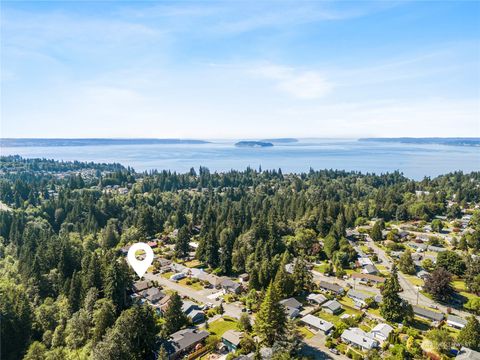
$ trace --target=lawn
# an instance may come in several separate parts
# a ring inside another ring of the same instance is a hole
[[[319,317],[324,320],[334,324],[336,328],[338,325],[342,323],[342,322],[339,316],[324,312],[325,311],[321,311],[315,314],[315,315]]]
[[[201,266],[203,264],[197,259],[193,259],[195,260],[188,261],[184,263],[185,266],[191,268],[196,268]]]
[[[237,328],[237,321],[230,317],[226,316],[224,317],[216,320],[210,323],[209,322],[209,326],[208,330],[212,335],[216,335],[220,337],[227,331],[230,330],[236,330]]]
[[[467,291],[467,288],[465,282],[462,280],[454,280],[452,283],[453,287],[458,291]]]
[[[413,275],[411,275],[403,274],[404,277],[412,284],[416,286],[422,286],[424,285],[424,281],[421,279]]]
[[[477,298],[480,298],[476,295],[468,292],[463,291],[462,290],[459,294],[463,296],[469,300]]]
[[[309,339],[313,337],[315,335],[311,331],[304,326],[298,328],[299,332],[307,339]]]
[[[369,313],[375,316],[380,317],[381,317],[380,310],[380,308],[375,308],[377,309],[371,308],[370,308],[366,311]]]
[[[327,261],[322,263],[314,266],[314,270],[321,273],[324,273],[328,265]]]
[[[191,283],[191,279],[185,278],[180,280],[179,279],[178,284],[179,284],[183,286],[189,287],[193,289],[198,291],[203,289],[203,288],[200,282],[192,283],[189,286],[186,282],[190,280]]]
[[[386,266],[382,265],[376,265],[377,269],[379,270],[381,274],[388,275],[391,273],[389,272],[391,271],[387,270]]]
[[[173,272],[164,272],[166,273],[162,273],[161,276],[167,279],[171,279],[169,278],[175,273]]]

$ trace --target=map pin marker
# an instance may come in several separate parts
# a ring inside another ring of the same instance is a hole
[[[153,261],[154,255],[153,251],[149,245],[145,243],[140,242],[134,244],[130,247],[128,252],[127,259],[130,265],[134,270],[141,279]],[[144,260],[137,260],[135,253],[139,250],[143,250],[145,252],[145,256]]]

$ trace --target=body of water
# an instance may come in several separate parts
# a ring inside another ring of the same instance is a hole
[[[420,179],[426,176],[435,176],[457,170],[467,172],[480,170],[480,148],[471,146],[453,146],[447,145],[388,143],[384,142],[330,139],[303,139],[298,142],[281,144],[266,148],[243,148],[234,146],[235,141],[214,141],[204,144],[128,144],[114,145],[1,147],[1,155],[11,155],[16,154],[28,158],[38,157],[60,160],[72,160],[102,162],[116,162],[126,166],[130,166],[139,171],[154,169],[167,169],[179,172],[186,172],[192,167],[206,166],[212,171],[224,171],[232,169],[242,170],[248,167],[268,169],[281,168],[283,172],[304,172],[310,169],[334,169],[353,170],[378,174],[398,170],[413,179]]]

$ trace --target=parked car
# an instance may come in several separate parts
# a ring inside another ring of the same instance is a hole
[[[329,348],[329,351],[334,354],[338,355],[340,354],[339,350],[338,350],[335,348]]]

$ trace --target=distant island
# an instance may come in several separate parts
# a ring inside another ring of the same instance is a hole
[[[113,138],[44,138],[1,138],[0,143],[1,147],[50,147],[73,146],[97,146],[120,145],[135,145],[172,144],[205,144],[209,143],[208,141],[192,139],[166,139],[144,138],[131,139]]]
[[[292,138],[273,138],[271,139],[264,139],[260,141],[264,142],[279,143],[295,143],[299,141],[298,139]]]
[[[382,142],[400,143],[415,144],[438,144],[442,145],[463,146],[480,146],[480,138],[474,137],[464,137],[466,138],[458,137],[447,138],[433,137],[414,138],[412,137],[401,137],[397,138],[361,138],[357,141]]]
[[[270,147],[274,146],[273,143],[264,141],[240,141],[236,143],[235,142],[235,146],[240,147]]]

